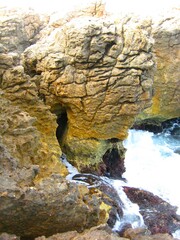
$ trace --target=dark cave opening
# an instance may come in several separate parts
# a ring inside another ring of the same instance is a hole
[[[68,121],[67,112],[65,111],[64,110],[61,114],[57,115],[57,122],[58,126],[56,130],[56,136],[60,145],[62,146],[63,142],[63,140],[66,130],[67,132]]]
[[[103,157],[103,161],[106,166],[106,170],[105,174],[106,176],[118,179],[122,179],[122,175],[125,171],[124,160],[124,154],[116,148],[114,146],[114,148],[107,150]]]

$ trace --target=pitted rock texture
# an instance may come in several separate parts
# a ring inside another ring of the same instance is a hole
[[[106,211],[100,208],[102,201],[96,194],[90,193],[88,189],[84,186],[73,183],[69,183],[59,175],[54,175],[35,185],[22,188],[14,185],[7,187],[6,184],[1,183],[0,190],[0,199],[1,203],[0,208],[0,232],[5,232],[12,233],[25,238],[34,238],[42,235],[49,236],[56,233],[74,230],[82,231],[87,228],[106,222]]]
[[[83,229],[91,227],[107,221],[108,214],[105,208],[105,204],[101,205],[102,201],[101,193],[92,193],[84,186],[78,186],[74,183],[67,182],[60,174],[64,175],[68,172],[61,163],[56,163],[56,155],[60,154],[55,152],[52,146],[50,151],[47,146],[43,146],[43,141],[41,141],[41,134],[33,124],[37,120],[21,110],[6,99],[1,96],[0,107],[0,189],[0,232],[6,232],[20,236],[29,237],[34,238],[43,234],[47,236],[60,232],[72,230],[82,231]],[[59,173],[51,175],[52,172]],[[46,179],[40,181],[42,177]],[[52,154],[54,154],[54,160]]]
[[[154,51],[156,58],[157,68],[155,72],[154,82],[153,86],[154,90],[154,96],[152,100],[152,106],[146,110],[140,115],[140,119],[145,119],[145,123],[147,120],[152,123],[156,123],[164,121],[168,119],[176,118],[180,116],[180,60],[180,25],[179,10],[177,9],[160,18],[153,23],[153,36],[155,41],[154,46]]]
[[[106,140],[113,139],[125,140],[128,130],[132,125],[136,116],[145,108],[151,105],[151,101],[154,65],[154,60],[152,52],[153,41],[151,37],[151,22],[143,20],[127,18],[116,20],[112,18],[107,18],[87,17],[83,16],[78,18],[72,19],[64,25],[54,29],[51,34],[45,37],[34,45],[26,49],[23,55],[24,61],[25,73],[32,77],[40,79],[39,91],[45,103],[51,106],[52,111],[61,117],[61,112],[66,111],[67,115],[67,125],[63,136],[60,136],[62,149],[67,155],[68,159],[76,165],[80,170],[97,167],[106,152],[114,147]],[[122,159],[125,151],[119,142],[115,148],[117,148]]]
[[[146,107],[150,105],[151,99],[151,92],[153,73],[152,69],[154,65],[153,56],[151,52],[152,44],[152,40],[150,36],[151,27],[151,23],[147,21],[141,22],[137,20],[126,19],[116,22],[111,19],[100,19],[93,17],[80,17],[82,18],[73,19],[62,27],[54,30],[51,35],[33,45],[24,52],[24,64],[26,72],[32,75],[41,75],[40,93],[44,95],[46,103],[53,107],[58,103],[63,105],[67,109],[68,123],[68,131],[67,136],[82,138],[96,138],[101,139],[118,138],[122,140],[127,136],[127,130],[132,124],[136,115]]]
[[[59,160],[60,150],[57,141],[53,144],[53,139],[56,140],[52,134],[46,137],[49,141],[49,147],[45,141],[45,136],[50,129],[48,129],[48,125],[44,124],[41,133],[39,124],[42,124],[36,118],[29,115],[28,113],[17,106],[14,106],[9,100],[5,99],[0,95],[0,144],[2,145],[0,157],[1,161],[0,162],[1,175],[2,179],[9,179],[15,177],[19,169],[30,168],[34,165],[37,165],[39,169],[36,175],[43,177],[56,172],[62,174],[64,177],[67,173],[67,171],[63,164],[61,164]],[[23,174],[20,179],[16,178],[15,182],[25,182],[29,178],[29,174]],[[8,162],[13,162],[16,162],[13,172],[11,172],[10,177],[6,172],[12,171],[10,167]],[[43,116],[42,111],[42,107],[39,111],[39,116]],[[48,120],[48,110],[46,113],[47,115],[43,120]],[[49,112],[49,120],[53,119]],[[34,177],[30,181],[34,181],[35,174]],[[38,111],[38,104],[37,106],[36,106]],[[51,146],[51,149],[48,148]]]
[[[80,169],[87,169],[92,171],[99,167],[103,173],[111,163],[111,153],[118,153],[117,159],[123,162],[118,165],[123,170],[124,151],[122,140],[126,138],[128,129],[133,123],[136,116],[145,108],[151,105],[152,88],[154,71],[154,60],[152,52],[153,41],[152,36],[152,23],[148,20],[140,20],[133,17],[124,17],[116,19],[105,16],[104,9],[100,4],[91,8],[71,14],[64,21],[60,20],[48,25],[49,18],[42,18],[32,12],[27,14],[7,11],[1,15],[0,30],[0,127],[0,202],[0,231],[13,233],[26,237],[35,237],[43,234],[47,236],[59,232],[75,230],[81,231],[92,226],[106,221],[107,211],[102,210],[101,201],[96,193],[90,193],[86,187],[80,187],[75,184],[69,183],[61,177],[68,173],[65,167],[59,160],[61,152],[56,136],[57,120],[59,125],[61,134],[57,134],[59,142],[71,161]],[[59,121],[67,114],[67,121]],[[170,44],[175,48],[176,43]]]
[[[2,49],[2,45],[8,52],[15,52],[22,53],[25,49],[26,48],[37,41],[38,37],[38,35],[43,28],[47,25],[48,21],[48,17],[42,16],[41,16],[33,11],[21,11],[17,9],[11,9],[0,7],[0,37],[1,41],[0,50]]]
[[[56,129],[57,127],[56,118],[50,111],[50,107],[46,106],[42,100],[38,91],[39,80],[31,77],[24,73],[24,68],[21,64],[21,54],[25,48],[36,42],[38,38],[40,30],[46,25],[47,17],[43,18],[31,11],[26,13],[16,10],[0,9],[1,14],[0,21],[0,37],[1,41],[0,48],[0,112],[1,132],[2,142],[8,153],[10,153],[12,158],[16,158],[21,167],[26,167],[33,164],[39,165],[40,170],[37,178],[47,176],[53,172],[57,172],[66,175],[67,171],[63,164],[59,163],[59,158],[62,153],[56,138]]]

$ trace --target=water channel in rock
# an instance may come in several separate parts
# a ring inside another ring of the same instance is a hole
[[[158,196],[172,205],[178,207],[177,214],[180,214],[180,193],[178,185],[180,181],[180,173],[179,175],[180,167],[180,123],[178,119],[177,121],[171,123],[160,133],[155,134],[152,132],[141,130],[129,130],[129,137],[123,142],[127,150],[125,160],[126,171],[123,175],[127,182],[122,181],[105,177],[98,177],[91,174],[80,174],[75,167],[74,167],[67,161],[65,157],[62,157],[62,160],[69,170],[68,180],[73,181],[80,182],[90,187],[91,187],[86,179],[92,178],[94,182],[94,187],[99,186],[99,181],[103,185],[110,186],[118,195],[115,194],[116,198],[120,197],[117,203],[121,205],[123,211],[123,215],[119,214],[116,214],[116,220],[113,229],[116,231],[120,231],[125,226],[129,224],[132,228],[145,227],[143,218],[139,212],[139,206],[130,201],[123,190],[123,186],[134,187],[149,191]],[[180,239],[180,229],[177,229],[172,235],[178,239]]]

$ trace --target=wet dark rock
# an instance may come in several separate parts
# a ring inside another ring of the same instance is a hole
[[[180,118],[173,118],[175,119],[170,119],[163,122],[159,122],[157,119],[157,121],[153,119],[147,119],[139,123],[137,122],[134,124],[132,128],[138,130],[143,130],[155,133],[155,134],[160,133],[167,133],[175,138],[176,138],[180,137],[180,126],[179,128],[180,122]]]
[[[173,118],[175,119],[171,119],[163,122],[162,125],[163,129],[168,129],[172,127],[174,123],[178,125],[180,124],[180,118]]]
[[[180,140],[180,125],[175,125],[173,129],[171,131],[171,136],[175,139]]]
[[[151,232],[152,234],[161,233],[168,233],[170,234],[174,232],[179,229],[180,229],[180,224],[179,217],[176,213],[177,209],[177,207],[171,205],[167,202],[155,195],[147,191],[136,188],[130,187],[123,187],[124,190],[128,197],[133,203],[137,203],[138,204],[145,223],[148,228]]]
[[[176,149],[175,149],[174,153],[180,154],[180,147]]]
[[[118,179],[122,179],[122,175],[125,171],[124,158],[124,152],[120,150],[117,148],[114,148],[110,149],[104,154],[103,159],[104,164],[105,162],[106,168],[106,174],[109,178],[110,177]]]
[[[138,130],[142,130],[152,132],[156,134],[157,133],[159,133],[163,131],[163,126],[162,128],[161,124],[155,125],[157,124],[153,124],[144,123],[140,124],[136,124],[131,128]]]

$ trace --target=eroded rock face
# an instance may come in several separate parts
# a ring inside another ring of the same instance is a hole
[[[1,14],[0,32],[1,41],[0,48],[0,153],[0,232],[7,232],[26,237],[35,237],[43,234],[47,236],[59,232],[75,230],[80,231],[106,221],[107,213],[102,207],[101,195],[91,192],[86,187],[82,187],[67,182],[63,177],[68,173],[65,167],[59,160],[61,152],[56,136],[68,157],[80,170],[95,172],[102,174],[108,173],[111,177],[121,177],[124,170],[124,148],[121,141],[126,138],[128,128],[132,125],[136,116],[145,108],[151,105],[152,86],[154,70],[154,60],[152,52],[153,41],[151,37],[152,22],[148,20],[143,21],[135,18],[125,17],[118,19],[103,16],[104,10],[101,5],[96,5],[90,9],[70,15],[65,21],[59,21],[45,27],[48,22],[48,18],[42,21],[38,15],[31,13],[19,15],[14,12],[8,12]],[[58,120],[59,127],[56,132],[57,125],[56,120]],[[102,239],[98,232],[94,234]],[[109,237],[102,231],[102,236]],[[113,161],[114,156],[117,161]]]
[[[56,121],[56,117],[50,112],[50,108],[44,104],[39,95],[38,88],[39,82],[38,78],[33,79],[24,72],[24,68],[21,64],[21,52],[23,52],[25,48],[36,42],[39,32],[46,24],[46,18],[39,20],[41,19],[39,15],[32,12],[25,13],[4,9],[4,12],[1,8],[0,37],[1,37],[0,54],[0,120],[1,124],[0,131],[2,138],[2,143],[7,150],[11,155],[12,158],[16,158],[21,167],[26,167],[32,165],[32,164],[39,165],[39,178],[47,176],[53,172],[57,172],[66,176],[67,170],[59,161],[59,157],[61,154],[61,150],[59,146],[55,135],[57,126]]]
[[[13,9],[3,8],[4,7],[0,8],[0,28],[1,30],[0,35],[1,39],[0,50],[5,49],[9,52],[15,52],[22,53],[26,48],[32,44],[34,44],[37,40],[39,38],[38,35],[43,28],[47,25],[48,21],[48,17],[42,16],[41,16],[33,11],[21,11],[18,9]]]
[[[141,22],[130,19],[126,19],[116,23],[110,19],[100,19],[89,17],[81,17],[83,18],[74,19],[60,28],[53,31],[51,35],[26,50],[24,54],[24,62],[26,70],[29,74],[41,74],[42,80],[40,87],[40,91],[44,96],[47,103],[53,106],[55,105],[54,99],[67,108],[68,124],[68,131],[67,136],[80,138],[95,138],[104,139],[115,138],[124,139],[127,134],[127,130],[132,123],[136,115],[145,107],[149,106],[151,97],[152,77],[152,68],[154,64],[151,52],[152,45],[152,41],[150,37],[150,22]]]
[[[28,187],[21,188],[14,184],[7,186],[5,182],[1,182],[0,191],[1,191],[0,198],[1,203],[0,210],[0,232],[14,233],[18,236],[34,238],[43,235],[48,236],[60,232],[75,230],[80,231],[93,226],[106,222],[106,211],[100,208],[102,201],[94,194],[89,192],[89,191],[85,186],[77,185],[74,183],[69,183],[58,174],[55,174],[50,177],[35,185]]]
[[[64,165],[58,164],[50,158],[53,148],[50,153],[46,151],[41,140],[41,132],[33,125],[36,120],[27,113],[21,110],[16,106],[12,105],[10,101],[1,97],[0,106],[0,131],[1,135],[0,140],[0,226],[0,232],[4,232],[13,233],[19,236],[29,237],[33,238],[43,234],[47,236],[59,232],[75,229],[79,231],[107,221],[106,217],[107,213],[101,205],[100,194],[90,193],[88,189],[84,186],[79,186],[67,182],[61,175],[65,175],[66,171]],[[45,178],[45,180],[38,182],[39,176]],[[53,172],[58,174],[47,177]],[[45,161],[49,159],[49,164]],[[42,168],[46,166],[46,171]],[[42,159],[46,162],[41,163]]]
[[[153,27],[154,47],[155,57],[156,55],[157,68],[155,74],[153,87],[154,89],[154,96],[152,100],[153,102],[152,106],[146,110],[140,115],[140,119],[145,119],[145,122],[149,121],[151,123],[158,123],[170,119],[175,118],[180,116],[180,106],[179,102],[180,96],[180,67],[179,69],[180,61],[180,25],[179,10],[177,9],[162,17],[155,21],[154,19]]]
[[[106,140],[114,138],[122,140],[127,136],[127,131],[134,121],[135,116],[145,108],[149,106],[151,102],[151,96],[153,77],[154,60],[151,51],[152,46],[151,31],[151,21],[141,21],[137,19],[126,18],[116,21],[111,18],[82,17],[71,20],[61,27],[55,29],[51,34],[24,51],[24,64],[26,73],[35,77],[39,74],[40,80],[39,91],[43,96],[45,102],[49,105],[57,112],[65,108],[67,115],[67,128],[63,137],[62,146],[69,160],[76,163],[79,168],[84,168],[90,164],[87,163],[91,158],[91,166],[98,164],[108,149],[112,149],[112,144]]]

